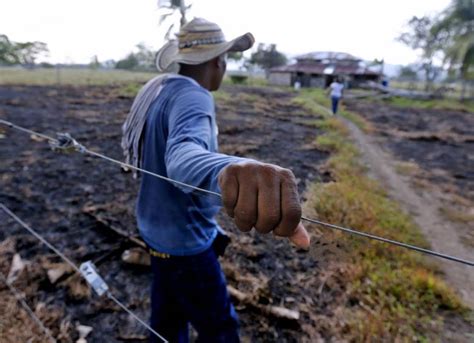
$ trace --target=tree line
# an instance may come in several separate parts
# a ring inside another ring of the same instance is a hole
[[[413,17],[408,23],[408,30],[400,35],[397,39],[411,48],[421,52],[418,68],[424,75],[426,90],[432,90],[434,82],[446,65],[451,79],[460,79],[463,85],[461,97],[464,99],[468,84],[474,82],[474,0],[452,0],[451,4],[446,9],[436,16]],[[400,70],[404,74],[413,76],[414,71],[407,68]],[[441,65],[436,65],[436,60],[441,61]]]
[[[27,42],[15,42],[10,40],[6,34],[0,34],[0,65],[16,65],[33,66],[38,58],[38,57],[47,55],[49,51],[46,43],[37,41]]]
[[[271,68],[287,64],[287,57],[282,53],[278,51],[275,44],[266,44],[260,43],[255,51],[247,59],[241,52],[228,53],[228,59],[241,63],[242,69],[249,70],[256,66],[261,67],[265,72]],[[116,61],[115,68],[119,69],[134,70],[147,70],[154,71],[155,67],[154,63],[156,52],[141,43],[137,45],[137,52],[131,52],[123,59]]]

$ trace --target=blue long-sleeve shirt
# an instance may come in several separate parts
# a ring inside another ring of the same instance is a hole
[[[211,94],[192,79],[183,77],[167,79],[160,94],[150,107],[145,125],[142,155],[142,168],[191,185],[219,192],[217,177],[220,171],[229,164],[241,161],[242,159],[217,153],[218,148],[214,101]],[[190,255],[197,254],[207,249],[212,243],[217,233],[218,225],[214,217],[220,209],[221,204],[219,199],[211,195],[204,195],[187,188],[178,186],[143,173],[137,206],[137,217],[140,234],[148,245],[157,251],[173,255]]]

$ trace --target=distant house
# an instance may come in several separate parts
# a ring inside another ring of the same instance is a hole
[[[382,76],[381,71],[368,66],[363,60],[346,53],[338,52],[314,52],[296,57],[296,63],[289,65],[277,67],[270,69],[268,78],[270,83],[276,85],[293,86],[295,82],[299,81],[302,87],[315,87],[326,88],[338,75],[342,78],[348,87],[356,87],[362,83],[369,81],[374,81],[378,82]]]

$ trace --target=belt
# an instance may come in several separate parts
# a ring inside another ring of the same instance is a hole
[[[149,247],[149,251],[150,255],[159,258],[166,259],[171,258],[171,255],[166,253],[162,253],[154,250],[150,248]]]

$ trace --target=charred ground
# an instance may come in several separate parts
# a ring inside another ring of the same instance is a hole
[[[133,211],[139,183],[114,165],[78,154],[65,155],[52,152],[44,141],[35,142],[36,138],[7,129],[2,131],[1,164],[2,185],[0,200],[77,263],[90,259],[94,260],[115,294],[143,318],[148,316],[150,275],[148,269],[128,266],[120,260],[121,252],[134,244],[110,228],[132,235],[137,235]],[[314,116],[295,106],[287,105],[289,96],[280,91],[230,87],[225,90],[231,97],[217,102],[221,152],[251,157],[292,168],[303,192],[306,182],[324,179],[317,167],[326,159],[327,153],[319,151],[312,144],[319,131],[310,124]],[[110,302],[91,295],[82,282],[67,273],[53,285],[49,280],[46,273],[60,261],[2,213],[0,237],[2,247],[0,268],[4,274],[8,273],[14,252],[19,254],[28,264],[28,273],[22,273],[14,285],[24,291],[32,307],[45,306],[48,310],[43,319],[53,327],[57,336],[62,329],[64,342],[77,336],[74,326],[78,323],[93,326],[94,330],[88,338],[92,342],[131,340],[142,340],[147,334],[131,318]],[[16,87],[0,87],[0,117],[44,133],[67,132],[91,149],[121,160],[120,128],[133,99],[122,95],[120,87]],[[297,251],[284,241],[271,238],[238,234],[224,215],[219,219],[226,230],[230,231],[234,239],[223,262],[230,284],[246,292],[259,294],[257,301],[297,308],[316,297],[306,287],[309,281],[317,292],[318,264],[306,253]],[[244,339],[291,340],[301,336],[299,325],[278,322],[240,305]],[[303,325],[314,326],[309,312],[315,312],[308,307],[307,314],[303,311]]]

